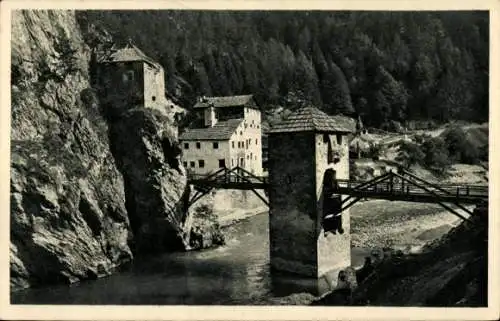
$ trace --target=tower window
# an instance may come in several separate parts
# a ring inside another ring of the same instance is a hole
[[[342,144],[342,136],[341,134],[337,134],[336,136],[337,144],[340,145]]]
[[[189,149],[189,143],[184,143],[184,149]]]
[[[329,139],[328,134],[323,134],[323,143],[328,143],[329,141]]]
[[[220,168],[224,168],[226,167],[225,163],[225,159],[219,159],[219,166]]]
[[[200,142],[196,142],[196,148],[199,149],[201,148],[201,143]]]
[[[199,160],[198,162],[199,164],[199,168],[204,168],[205,163],[204,160]]]
[[[126,83],[130,81],[133,81],[134,79],[134,71],[130,70],[128,71],[127,71],[123,74],[122,79],[124,83]]]
[[[153,102],[156,101],[156,96],[152,96],[152,100]]]
[[[213,147],[214,149],[218,149],[218,146],[219,148],[218,142],[213,142]]]
[[[234,141],[232,141],[232,148],[236,147],[235,146]]]
[[[256,139],[255,142],[256,145],[258,145],[258,139]]]

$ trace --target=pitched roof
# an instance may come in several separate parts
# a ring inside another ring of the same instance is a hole
[[[311,131],[316,132],[355,132],[355,120],[345,116],[338,115],[330,116],[314,107],[304,107],[292,113],[285,119],[273,125],[269,131],[270,134],[276,133],[297,132]]]
[[[194,128],[186,129],[186,131],[179,135],[179,140],[228,140],[238,127],[243,121],[243,119],[230,119],[226,121],[219,121],[212,127],[198,128]]]
[[[239,95],[237,96],[233,96],[211,97],[201,97],[198,102],[194,106],[194,108],[204,108],[212,106],[215,107],[221,107],[242,106],[247,105],[252,99],[254,95]]]
[[[159,64],[145,54],[137,47],[130,43],[123,48],[119,49],[111,54],[107,57],[103,59],[103,62],[123,62],[142,61],[150,64],[158,68],[161,67]]]

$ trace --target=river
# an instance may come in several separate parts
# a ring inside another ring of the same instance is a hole
[[[228,305],[261,304],[273,299],[286,296],[295,293],[306,292],[311,289],[311,281],[295,276],[273,275],[270,270],[269,261],[269,244],[268,213],[252,216],[226,229],[226,246],[208,250],[166,254],[139,260],[117,273],[105,278],[83,282],[70,286],[63,285],[24,290],[13,294],[11,300],[13,304],[106,304],[121,305],[126,304],[143,305]],[[365,250],[353,250],[353,264],[358,265],[362,263]]]

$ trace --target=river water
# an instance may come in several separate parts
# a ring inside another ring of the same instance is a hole
[[[227,228],[226,239],[227,244],[219,248],[200,251],[166,254],[139,260],[111,276],[70,286],[53,286],[22,291],[13,294],[11,300],[13,304],[108,304],[120,305],[124,304],[169,305],[210,305],[256,304],[295,293],[313,291],[311,281],[295,276],[273,275],[270,270],[269,261],[269,244],[268,213],[256,215]],[[361,264],[366,250],[355,249],[352,257],[353,265]]]

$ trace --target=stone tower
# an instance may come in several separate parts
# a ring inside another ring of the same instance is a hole
[[[319,280],[326,279],[329,286],[335,286],[338,271],[351,265],[350,244],[350,226],[348,210],[342,213],[342,223],[343,233],[325,233],[325,221],[327,198],[332,196],[329,189],[332,171],[327,169],[333,169],[337,179],[349,179],[349,145],[347,135],[355,131],[355,120],[342,116],[330,116],[313,107],[307,107],[298,110],[283,121],[273,126],[269,132],[269,164],[270,242],[270,257],[272,269],[297,274]]]
[[[119,111],[140,106],[168,112],[172,107],[167,100],[165,94],[165,80],[164,71],[161,65],[150,58],[134,45],[130,43],[123,48],[114,51],[110,54],[99,59],[98,80],[100,91],[100,100],[107,106],[112,106]]]

